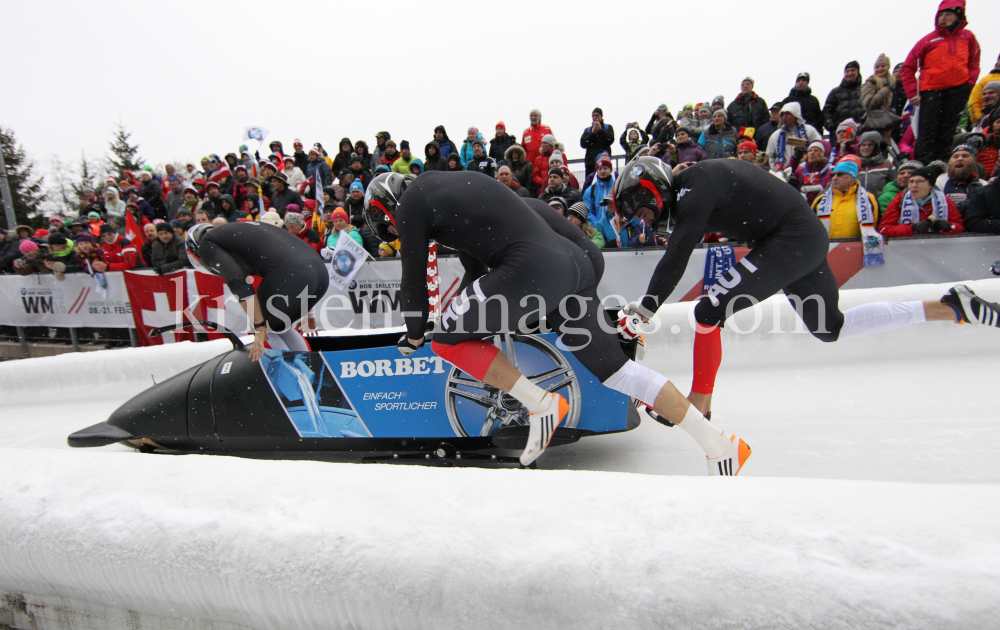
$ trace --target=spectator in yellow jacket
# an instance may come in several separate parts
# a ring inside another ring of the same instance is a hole
[[[874,195],[865,191],[857,179],[859,168],[856,162],[849,157],[840,161],[835,168],[828,193],[832,196],[832,205],[826,211],[824,201],[828,198],[827,194],[818,196],[811,206],[827,226],[830,238],[860,238],[862,233],[861,228],[858,195],[862,193],[867,196],[873,216],[873,224],[877,226],[879,209]]]

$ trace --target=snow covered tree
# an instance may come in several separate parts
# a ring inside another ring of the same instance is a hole
[[[42,227],[44,222],[38,207],[45,199],[46,195],[42,192],[43,186],[43,178],[34,179],[32,173],[34,165],[27,157],[22,147],[18,146],[13,129],[0,127],[0,143],[7,172],[11,197],[17,223]],[[8,229],[15,226],[7,226],[5,209],[0,215],[0,225]]]
[[[127,132],[123,124],[120,122],[116,124],[116,130],[112,142],[108,144],[112,153],[109,160],[115,176],[120,177],[123,172],[127,170],[137,174],[144,165],[144,160],[138,154],[138,145],[133,145],[129,143],[131,132]]]

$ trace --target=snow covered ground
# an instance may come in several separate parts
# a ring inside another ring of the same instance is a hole
[[[152,384],[223,351],[228,342],[119,350],[0,364],[0,627],[75,628],[785,628],[995,628],[1000,589],[1000,470],[995,465],[1000,439],[1000,331],[936,322],[827,346],[804,334],[770,333],[794,328],[794,317],[782,298],[761,305],[761,329],[744,336],[727,332],[712,421],[747,440],[755,453],[736,479],[706,478],[702,452],[684,432],[646,420],[636,431],[587,439],[546,452],[537,471],[432,468],[139,454],[119,446],[80,450],[66,447],[67,434],[102,420],[123,401]],[[650,337],[646,362],[688,389],[691,358],[690,303],[662,308],[663,328]],[[937,299],[946,285],[843,291],[841,307],[885,299]],[[968,283],[987,299],[1000,300],[1000,280]],[[754,312],[737,315],[736,327],[750,329]]]

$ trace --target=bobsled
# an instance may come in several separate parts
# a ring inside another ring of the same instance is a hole
[[[434,354],[427,344],[409,357],[401,357],[396,347],[399,332],[312,338],[309,352],[266,350],[257,363],[250,360],[248,351],[236,335],[209,322],[198,322],[206,328],[216,327],[231,341],[234,348],[151,387],[124,403],[105,421],[74,433],[67,438],[70,447],[97,447],[119,443],[147,452],[221,454],[306,459],[320,452],[343,451],[382,453],[392,458],[487,459],[498,461],[506,456],[481,453],[493,449],[524,449],[528,431],[528,411],[513,397],[470,376]],[[561,348],[556,336],[552,334],[500,334],[489,339],[532,381],[549,392],[560,392],[571,408],[549,446],[571,443],[587,436],[626,431],[637,427],[641,419],[627,396],[605,387],[568,352]]]

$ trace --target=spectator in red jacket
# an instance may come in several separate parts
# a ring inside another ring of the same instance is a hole
[[[530,126],[523,131],[521,145],[526,150],[526,161],[533,164],[542,146],[543,138],[547,135],[552,135],[552,130],[547,126],[541,124],[542,116],[540,111],[536,108],[531,110],[529,114]],[[548,169],[547,164],[543,170],[542,177],[543,181]]]
[[[935,20],[935,30],[918,41],[907,57],[901,70],[901,78],[906,95],[913,106],[920,106],[919,119],[919,131],[914,158],[926,164],[947,157],[958,122],[980,73],[980,47],[974,34],[966,29],[965,0],[944,0],[940,3]],[[915,74],[919,69],[919,85]]]
[[[916,170],[910,177],[905,192],[896,196],[887,209],[880,223],[879,230],[884,237],[901,238],[930,234],[959,234],[964,232],[963,219],[955,205],[934,183],[940,173],[940,169],[933,164]]]
[[[109,271],[122,271],[136,268],[138,263],[138,254],[134,245],[117,233],[111,225],[103,224],[100,228],[100,238],[101,260],[93,264],[94,271],[102,272]]]
[[[807,148],[805,158],[795,170],[794,180],[789,183],[797,183],[799,191],[803,194],[810,206],[816,198],[823,193],[832,180],[833,166],[828,159],[830,144],[824,139],[812,141]]]
[[[551,133],[547,133],[540,140],[539,146],[532,161],[533,165],[533,171],[532,180],[538,191],[544,190],[548,184],[549,161],[552,154],[555,149],[556,139]]]

